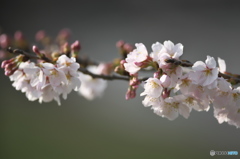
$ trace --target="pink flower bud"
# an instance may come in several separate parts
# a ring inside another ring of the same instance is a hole
[[[65,40],[69,39],[70,35],[71,35],[71,31],[69,29],[65,28],[66,29],[62,29],[59,33],[58,36],[60,39],[64,39]]]
[[[128,89],[127,93],[126,91],[125,99],[127,100],[132,99],[136,97],[136,90],[134,89]]]
[[[35,36],[36,41],[40,41],[44,39],[46,36],[46,34],[44,30],[41,30],[37,32]]]
[[[122,48],[124,46],[125,42],[123,40],[119,40],[116,44],[117,49],[118,48]]]
[[[68,43],[69,42],[65,42],[62,46],[62,49],[63,53],[69,53],[70,51],[70,47]]]
[[[4,72],[5,76],[9,76],[13,74],[13,73],[14,72],[10,71],[5,70],[5,74]]]
[[[74,42],[71,46],[72,51],[75,52],[79,52],[81,48],[80,42],[78,40]]]
[[[158,71],[156,72],[155,72],[153,76],[154,78],[158,78],[159,80],[160,76],[160,72]]]
[[[14,39],[18,41],[24,40],[24,36],[22,32],[20,31],[16,31],[14,35]]]
[[[120,63],[122,65],[127,62],[125,60],[121,60]]]
[[[1,64],[1,68],[5,68],[6,66],[7,63],[8,65],[9,61],[8,60],[4,60]]]
[[[32,48],[33,52],[37,54],[39,56],[41,56],[42,55],[39,50],[37,46],[34,45]]]
[[[129,52],[133,51],[134,47],[133,49],[133,46],[127,43],[125,43],[123,47],[124,50],[129,53]]]
[[[170,77],[164,74],[165,75],[162,75],[160,79],[161,83],[163,86],[164,87],[166,88],[167,87],[171,84],[171,80]]]
[[[0,45],[3,49],[7,48],[10,44],[10,37],[5,34],[2,34],[0,37]]]
[[[0,50],[0,60],[3,59],[5,59],[7,54],[5,54],[7,53],[2,50]]]

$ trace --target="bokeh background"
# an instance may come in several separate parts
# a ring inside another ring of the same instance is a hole
[[[0,159],[73,159],[86,158],[123,159],[196,158],[210,158],[210,150],[220,151],[237,150],[240,154],[240,130],[225,123],[220,125],[214,117],[212,109],[208,112],[199,112],[193,111],[187,120],[181,117],[174,121],[169,121],[154,114],[149,108],[145,108],[141,103],[143,96],[126,102],[124,98],[128,83],[123,81],[112,81],[108,83],[108,87],[103,97],[90,102],[73,92],[66,101],[62,101],[62,106],[58,107],[55,102],[40,104],[36,102],[29,102],[21,92],[15,90],[1,68],[0,73]],[[144,43],[150,51],[152,42],[170,40],[184,45],[184,58],[193,62],[199,60],[205,60],[207,55],[222,58],[226,60],[228,71],[240,73],[239,69],[240,51],[239,47],[240,41],[240,5],[238,1],[204,0],[180,0],[157,1],[141,0],[99,1],[83,0],[56,1],[44,0],[35,1],[29,0],[20,0],[16,1],[0,0],[0,25],[5,33],[12,34],[17,30],[23,31],[28,39],[33,41],[35,33],[42,28],[49,34],[55,37],[61,28],[70,28],[73,34],[72,41],[80,39],[83,48],[81,52],[98,61],[109,61],[119,55],[115,46],[116,42],[121,39],[133,44],[139,42]],[[143,88],[139,88],[138,93],[142,92]],[[224,156],[214,156],[218,157],[227,158]],[[234,159],[234,156],[226,156]]]

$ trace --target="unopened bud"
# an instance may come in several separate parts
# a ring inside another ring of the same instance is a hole
[[[64,29],[63,29],[59,32],[58,36],[61,40],[65,40],[69,39],[69,38],[71,34],[70,30],[66,28]]]
[[[129,88],[127,92],[126,91],[125,99],[127,100],[132,99],[136,97],[136,90],[134,89]]]
[[[19,41],[24,40],[24,36],[22,32],[20,31],[16,31],[14,35],[14,39],[17,41]]]
[[[5,68],[6,66],[6,64],[10,63],[7,61],[9,60],[4,60],[1,64],[1,68]]]
[[[158,78],[159,80],[160,76],[160,72],[158,71],[156,72],[155,72],[153,76],[154,78]]]
[[[117,49],[118,48],[122,48],[124,46],[125,42],[123,40],[119,40],[116,44]]]
[[[62,52],[66,54],[70,53],[70,47],[68,43],[69,42],[65,42],[62,46]]]
[[[42,41],[46,36],[46,34],[44,30],[41,30],[37,32],[35,36],[36,41]]]
[[[130,80],[129,85],[131,86],[135,86],[140,84],[140,83],[137,77],[134,77]]]
[[[0,50],[0,60],[1,60],[5,59],[7,55],[6,52],[5,52],[2,50]]]
[[[11,42],[10,37],[5,34],[1,34],[3,35],[0,35],[0,44],[1,48],[6,49],[9,45],[10,47]]]
[[[120,63],[122,65],[127,62],[125,60],[121,60]]]
[[[5,74],[4,72],[5,76],[9,76],[13,74],[13,73],[14,72],[10,71],[5,70]]]
[[[76,41],[71,45],[71,49],[74,51],[80,51],[81,47],[80,42],[78,40]]]
[[[165,75],[162,75],[160,79],[161,83],[166,89],[167,86],[168,88],[171,83],[171,81],[170,77],[164,74]]]
[[[37,54],[37,56],[42,57],[43,54],[41,53],[40,52],[37,46],[34,45],[32,48],[33,52]]]
[[[128,53],[132,51],[133,51],[134,47],[133,49],[133,46],[127,43],[125,43],[123,47],[124,50]]]

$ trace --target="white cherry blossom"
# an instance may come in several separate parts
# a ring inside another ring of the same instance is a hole
[[[144,93],[143,91],[140,95],[142,96],[147,95],[154,98],[157,98],[161,96],[163,89],[162,83],[159,79],[155,78],[148,78],[150,79],[146,80],[146,82],[144,86],[144,90],[145,88]]]
[[[209,56],[208,55],[204,64],[202,61],[196,61],[192,67],[194,71],[195,72],[191,74],[191,80],[196,84],[203,85],[201,86],[206,86],[211,84],[217,79],[218,75],[218,68],[216,66],[216,62],[214,58]]]
[[[107,86],[107,81],[99,78],[93,78],[89,75],[84,74],[80,72],[79,73],[79,78],[81,82],[81,85],[79,91],[80,94],[89,100],[92,100],[97,97],[101,97],[103,93]],[[91,72],[95,74],[100,74],[99,70],[97,66],[90,66],[86,68]]]
[[[127,55],[126,62],[127,63],[124,63],[125,70],[132,74],[134,74],[138,72],[141,68],[137,63],[140,63],[146,60],[148,55],[147,49],[146,49],[145,45],[141,43],[137,43],[136,45],[135,43],[136,49],[131,52]]]
[[[173,97],[169,97],[164,100],[164,102],[163,100],[159,106],[156,106],[152,107],[152,108],[157,115],[164,117],[170,120],[175,120],[178,116],[179,114],[183,116],[183,117],[187,119],[188,118],[191,111],[191,109],[182,102],[183,98],[182,96],[175,96]]]

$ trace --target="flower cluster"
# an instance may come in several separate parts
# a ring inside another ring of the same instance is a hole
[[[153,62],[157,63],[156,72],[152,75],[154,76],[149,78],[145,81],[144,88],[144,92],[140,94],[146,98],[142,102],[145,107],[150,106],[157,115],[173,120],[177,118],[179,114],[186,118],[188,118],[192,109],[199,111],[208,111],[212,103],[214,110],[214,115],[220,123],[225,122],[240,128],[240,87],[236,88],[232,88],[230,83],[225,79],[221,77],[218,77],[219,71],[223,73],[226,71],[225,61],[219,58],[219,65],[220,69],[218,68],[215,60],[213,57],[207,56],[206,62],[198,61],[193,64],[191,69],[185,71],[181,65],[180,58],[183,53],[183,45],[179,43],[175,45],[170,41],[166,41],[162,44],[158,42],[152,45],[152,53],[148,54],[146,47],[142,44],[136,44],[136,49],[129,53],[126,59],[125,70],[132,74],[132,73],[137,74],[138,71],[149,66],[153,66]]]
[[[44,102],[48,102],[53,100],[57,101],[59,105],[61,104],[59,96],[62,95],[63,98],[66,99],[68,95],[73,89],[77,91],[80,87],[80,80],[78,76],[78,70],[80,66],[73,57],[69,58],[65,55],[63,55],[58,58],[55,65],[47,62],[36,64],[32,62],[28,61],[24,62],[20,62],[18,69],[15,70],[13,74],[9,76],[11,81],[13,81],[13,86],[17,89],[15,90],[20,90],[25,93],[27,98],[31,101],[34,101],[38,99],[40,103]]]

